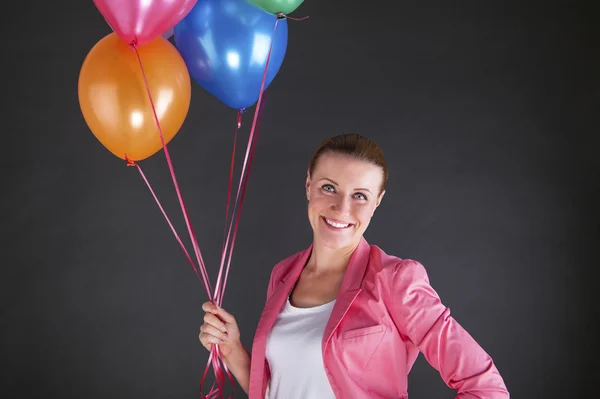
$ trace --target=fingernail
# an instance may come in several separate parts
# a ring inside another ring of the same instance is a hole
[[[224,334],[220,337],[224,340],[227,340],[228,338],[229,337],[225,334]]]
[[[221,327],[221,331],[224,332],[228,331],[227,330],[226,327]]]

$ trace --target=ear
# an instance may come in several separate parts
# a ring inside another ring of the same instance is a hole
[[[376,208],[380,205],[382,200],[384,196],[386,191],[384,190],[379,194],[376,204]]]
[[[372,217],[374,216],[375,211],[379,205],[380,205],[382,200],[385,193],[385,190],[383,190],[379,195],[377,199],[376,206],[375,204],[375,209],[373,210]]]

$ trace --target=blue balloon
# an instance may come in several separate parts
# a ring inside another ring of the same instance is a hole
[[[274,28],[277,17],[249,4],[244,0],[198,0],[197,4],[180,23],[175,26],[174,33],[175,44],[186,63],[190,74],[197,83],[228,106],[237,109],[251,107],[258,99],[269,48],[273,39],[273,45],[264,90],[272,82],[282,65],[286,51],[288,34],[287,20],[279,19],[275,35]]]

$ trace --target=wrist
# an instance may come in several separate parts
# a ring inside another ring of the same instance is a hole
[[[239,357],[240,355],[241,354],[245,352],[245,349],[242,344],[240,340],[235,341],[237,342],[231,343],[229,345],[231,349],[231,351],[226,355],[228,356],[223,356],[224,361],[225,360],[229,360],[233,358]]]

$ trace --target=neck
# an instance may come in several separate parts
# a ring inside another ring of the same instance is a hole
[[[359,243],[355,243],[350,246],[342,248],[331,249],[322,244],[316,239],[314,239],[312,251],[306,266],[308,268],[319,274],[324,273],[344,273],[348,266],[351,257]]]

